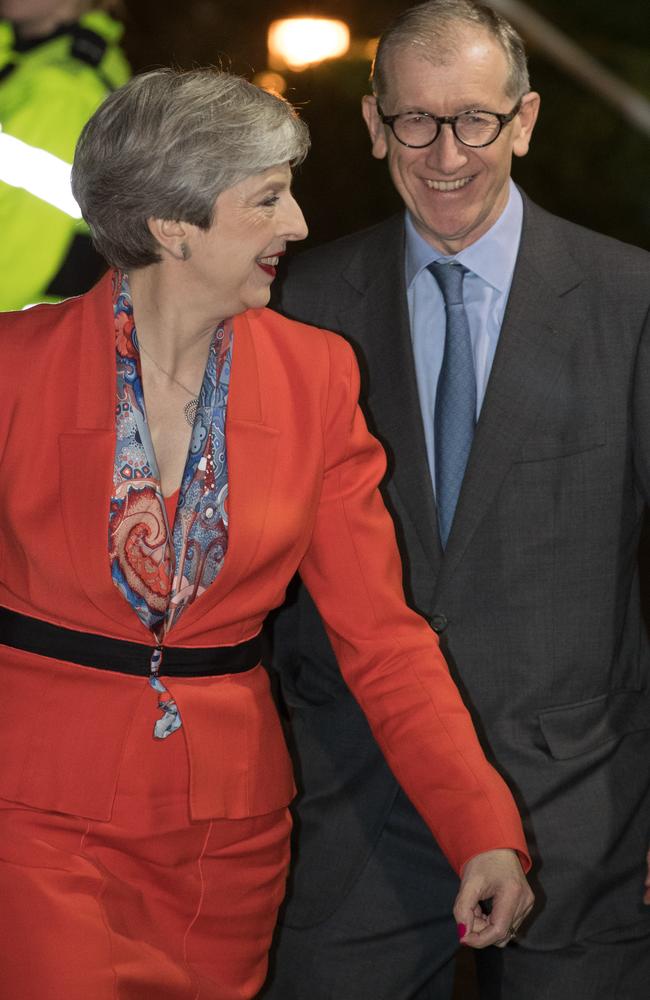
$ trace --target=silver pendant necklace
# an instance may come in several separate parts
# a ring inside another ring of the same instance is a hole
[[[199,399],[197,395],[170,373],[160,366],[153,356],[148,352],[140,342],[138,342],[139,349],[155,366],[159,371],[185,391],[191,398],[189,402],[185,404],[184,409],[185,418],[190,427],[193,427],[198,407]]]
[[[188,424],[193,427],[198,407],[198,397],[193,397],[184,407],[185,418]]]

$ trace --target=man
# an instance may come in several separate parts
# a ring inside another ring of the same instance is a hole
[[[131,73],[119,44],[124,28],[108,13],[119,6],[119,0],[0,0],[0,205],[0,310],[18,309],[35,302],[70,296],[90,289],[106,266],[94,249],[70,190],[69,174],[76,142],[85,123],[109,91],[125,83]]]
[[[650,711],[648,638],[641,612],[637,566],[639,535],[650,488],[650,255],[549,215],[526,198],[510,181],[511,158],[527,154],[541,99],[530,90],[522,42],[508,23],[474,0],[433,0],[403,13],[382,37],[363,112],[376,158],[384,159],[407,211],[372,228],[297,257],[281,290],[280,309],[294,317],[341,332],[356,345],[365,377],[365,405],[371,427],[385,443],[390,464],[386,490],[403,552],[407,597],[435,628],[492,759],[516,791],[536,858],[538,912],[505,950],[478,953],[482,997],[492,1000],[643,1000],[650,978],[650,888],[645,869],[650,819]],[[336,670],[308,596],[303,591],[277,621],[277,663],[291,719],[302,792],[297,809],[297,858],[269,996],[278,1000],[439,1000],[450,997],[454,943],[449,917],[456,882],[385,766]]]

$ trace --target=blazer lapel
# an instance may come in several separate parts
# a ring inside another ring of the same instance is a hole
[[[81,585],[91,602],[123,629],[131,623],[133,640],[149,642],[150,635],[115,587],[111,578],[107,547],[108,519],[115,445],[115,392],[111,281],[107,278],[85,301],[80,320],[76,428],[59,436],[61,506],[71,561]],[[234,319],[233,361],[226,427],[229,486],[229,544],[223,567],[215,582],[185,611],[171,633],[177,640],[187,626],[211,609],[230,590],[253,559],[265,519],[259,513],[266,508],[272,479],[279,431],[266,423],[260,390],[258,367],[251,326],[255,322],[245,314]],[[240,531],[241,524],[256,524],[256,531]]]
[[[361,247],[342,276],[357,293],[354,303],[341,318],[341,328],[353,332],[362,349],[361,366],[367,370],[369,393],[367,398],[370,428],[381,440],[387,452],[390,481],[387,489],[401,516],[406,515],[412,523],[435,576],[441,556],[437,527],[435,504],[428,467],[411,340],[404,275],[404,221],[402,213],[378,228],[371,244]]]
[[[574,260],[559,247],[549,248],[551,237],[544,222],[544,214],[525,199],[524,226],[520,251],[497,349],[437,587],[438,593],[442,590],[461,560],[525,439],[532,429],[561,367],[572,333],[562,328],[562,295],[581,282],[582,276]]]
[[[233,321],[233,355],[226,424],[226,448],[228,468],[228,547],[222,569],[215,580],[182,614],[170,633],[178,642],[185,626],[190,626],[225,597],[246,571],[255,555],[264,526],[266,510],[271,489],[279,431],[268,422],[260,386],[258,359],[254,342],[255,312],[248,312],[235,317]]]
[[[87,298],[80,320],[78,386],[75,429],[60,435],[61,509],[72,563],[82,588],[96,608],[123,627],[131,623],[135,640],[149,641],[149,633],[119,594],[112,581],[108,556],[108,507],[112,490],[115,449],[115,379],[110,377],[115,365],[115,349],[113,336],[111,283],[109,279]],[[176,637],[228,593],[246,569],[255,553],[264,521],[262,514],[268,501],[276,453],[278,431],[265,423],[255,348],[248,316],[235,316],[232,371],[226,428],[230,522],[228,528],[228,549],[222,570],[215,581],[183,614],[171,633]],[[240,531],[240,524],[256,525],[256,531]]]
[[[147,641],[149,634],[135,614],[129,617],[126,604],[112,582],[108,554],[108,522],[115,448],[115,345],[112,318],[112,277],[109,273],[93,291],[81,299],[82,307],[78,314],[78,329],[72,332],[78,359],[76,409],[72,430],[59,435],[60,490],[62,515],[71,562],[80,585],[93,605],[122,629],[131,625],[134,640]]]

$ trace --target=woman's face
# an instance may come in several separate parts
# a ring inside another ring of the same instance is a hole
[[[291,192],[291,168],[286,164],[271,168],[247,178],[220,194],[216,201],[214,222],[208,231],[192,227],[187,242],[192,255],[185,265],[195,284],[204,289],[206,296],[215,300],[224,316],[237,314],[249,308],[260,308],[268,305],[271,284],[275,276],[278,259],[284,253],[288,242],[304,239],[308,232],[303,215]]]

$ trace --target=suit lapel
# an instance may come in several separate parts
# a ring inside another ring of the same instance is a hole
[[[575,262],[562,248],[555,245],[545,214],[525,199],[524,225],[521,244],[498,346],[438,582],[437,591],[442,591],[471,543],[483,517],[493,502],[520,448],[533,427],[560,370],[569,344],[570,332],[562,329],[562,296],[583,280]]]
[[[404,275],[404,222],[401,213],[374,230],[371,241],[360,248],[342,276],[356,292],[354,302],[341,317],[340,328],[352,331],[362,350],[361,366],[367,369],[369,424],[387,449],[390,480],[387,491],[402,515],[406,515],[412,523],[435,576],[441,555],[438,538],[435,505],[428,467],[411,341]]]

